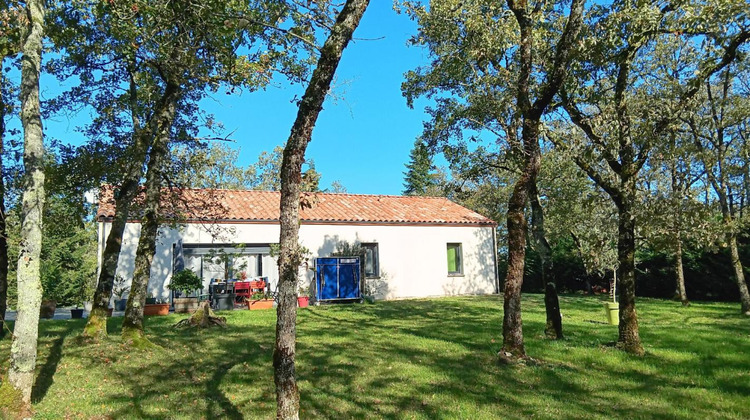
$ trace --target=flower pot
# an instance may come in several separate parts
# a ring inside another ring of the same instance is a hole
[[[248,305],[248,309],[252,310],[271,309],[273,308],[273,303],[274,303],[273,299],[262,299],[258,300],[247,300]]]
[[[300,307],[301,308],[308,307],[310,298],[309,296],[301,296],[297,298],[299,308]]]
[[[197,309],[199,305],[198,298],[196,297],[189,297],[187,298],[176,298],[173,300],[175,313],[191,313]]]
[[[114,309],[118,311],[125,311],[127,303],[127,299],[118,299],[120,300],[115,300],[114,304],[115,308]]]
[[[56,300],[43,300],[40,307],[40,318],[53,319],[56,308]]]
[[[611,325],[619,325],[619,304],[615,302],[605,302],[605,309],[607,316],[608,323]]]
[[[169,306],[168,302],[163,304],[146,304],[144,307],[144,316],[163,316],[169,314]]]
[[[79,308],[81,309],[75,308],[77,309],[71,309],[71,318],[74,319],[79,319],[83,318],[84,308]]]
[[[214,310],[234,310],[234,302],[235,298],[234,293],[217,293],[212,296],[212,306]]]

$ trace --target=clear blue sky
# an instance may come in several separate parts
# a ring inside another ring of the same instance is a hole
[[[424,118],[423,104],[418,103],[413,111],[408,108],[400,90],[404,73],[424,63],[427,57],[421,49],[406,46],[407,39],[416,32],[416,25],[404,14],[395,14],[389,0],[373,0],[354,35],[355,39],[345,51],[335,81],[336,100],[328,99],[320,116],[306,155],[308,159],[314,159],[316,170],[322,174],[321,188],[328,188],[333,181],[340,181],[350,193],[373,194],[400,194],[403,189],[403,174],[414,140],[421,132]],[[291,85],[285,81],[263,91],[230,96],[222,91],[201,103],[204,109],[214,114],[236,141],[234,145],[241,150],[241,164],[245,166],[255,162],[260,153],[286,141],[297,110],[291,100],[302,95],[304,87]],[[84,121],[80,115],[70,119],[60,116],[45,122],[47,136],[74,143],[85,141],[75,128]],[[57,83],[47,76],[41,83],[55,83],[42,88],[50,97]]]

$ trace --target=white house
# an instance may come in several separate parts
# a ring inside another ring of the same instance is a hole
[[[365,290],[376,299],[391,299],[435,296],[496,293],[498,289],[496,262],[496,222],[444,198],[316,193],[309,193],[303,198],[305,205],[301,211],[300,244],[309,250],[311,263],[317,258],[330,256],[342,242],[360,244],[365,250]],[[151,269],[149,293],[165,298],[169,296],[168,284],[171,277],[176,245],[181,241],[186,266],[201,276],[206,286],[213,278],[238,277],[243,270],[248,277],[266,276],[274,289],[278,278],[276,261],[270,254],[270,246],[279,242],[279,193],[262,191],[186,189],[164,194],[162,208],[166,221],[159,230],[156,252]],[[130,220],[125,229],[117,274],[129,282],[132,277],[140,226],[137,220]],[[104,187],[101,192],[98,212],[99,262],[115,211],[112,188]],[[301,279],[304,286],[314,279],[314,271],[301,269],[306,274]]]

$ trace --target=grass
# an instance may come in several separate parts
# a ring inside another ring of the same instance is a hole
[[[696,303],[686,309],[674,302],[644,299],[638,301],[641,335],[648,354],[641,358],[626,355],[606,344],[616,339],[617,327],[604,324],[605,311],[598,297],[561,296],[566,341],[551,341],[544,339],[544,309],[541,295],[524,295],[524,336],[528,354],[542,362],[535,365],[508,367],[495,362],[501,342],[502,298],[494,296],[431,299],[317,307],[299,310],[297,374],[301,391],[301,418],[409,418],[432,419],[463,418],[678,418],[750,418],[750,320],[740,315],[738,304]],[[41,323],[37,381],[33,399],[37,419],[68,418],[273,418],[275,403],[271,358],[274,339],[275,311],[227,311],[229,328],[204,331],[174,330],[169,327],[184,316],[154,317],[147,319],[147,336],[160,347],[151,351],[129,351],[116,336],[99,345],[83,344],[78,338],[86,320],[45,321]],[[0,340],[0,367],[7,369],[10,339]],[[119,331],[119,318],[110,320],[110,331]]]

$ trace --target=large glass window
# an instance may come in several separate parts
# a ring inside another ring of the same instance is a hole
[[[462,256],[462,251],[460,243],[447,243],[447,255],[448,275],[463,275]]]
[[[379,268],[378,243],[362,243],[361,245],[363,249],[365,258],[364,259],[364,272],[366,278],[372,278],[379,277]]]

